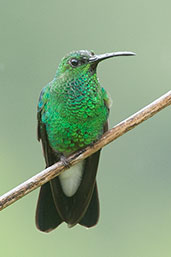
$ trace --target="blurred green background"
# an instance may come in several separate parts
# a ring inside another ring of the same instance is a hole
[[[171,89],[171,33],[170,29],[171,19],[171,2],[167,0],[162,1],[146,0],[142,1],[132,0],[81,1],[76,0],[68,1],[54,1],[0,0],[0,128],[0,168],[1,172],[0,187],[0,194],[4,193],[43,169],[44,163],[40,144],[36,141],[36,107],[41,88],[53,78],[59,61],[64,55],[72,50],[83,49],[89,49],[99,53],[122,50],[136,51],[137,57],[122,57],[105,61],[98,66],[98,73],[101,83],[111,95],[113,103],[110,115],[110,127],[137,111]],[[171,139],[170,135],[171,127],[170,108],[167,108],[149,120],[104,148],[101,157],[98,174],[98,183],[101,207],[101,213],[99,222],[97,226],[88,230],[79,225],[69,230],[65,223],[49,234],[40,233],[36,228],[34,222],[35,210],[38,194],[37,190],[17,202],[0,213],[0,242],[1,256],[10,257],[35,257],[39,256],[82,257],[171,257]]]

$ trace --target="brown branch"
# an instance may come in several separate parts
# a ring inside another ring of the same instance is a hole
[[[118,124],[110,130],[103,135],[100,140],[99,140],[92,146],[85,148],[84,151],[79,151],[72,155],[67,159],[71,166],[86,158],[94,153],[103,147],[116,139],[121,136],[125,133],[141,123],[151,117],[158,112],[169,105],[171,105],[171,91],[170,91],[159,98],[133,115]],[[60,174],[67,168],[65,166],[61,161],[45,169],[39,173],[18,186],[0,197],[0,210],[5,208],[21,198],[35,189],[39,187]]]

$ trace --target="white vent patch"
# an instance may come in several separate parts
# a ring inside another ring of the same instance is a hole
[[[83,173],[84,164],[84,160],[73,166],[69,169],[65,171],[60,175],[59,174],[59,178],[64,194],[69,197],[73,196],[76,192],[81,182],[82,177]]]

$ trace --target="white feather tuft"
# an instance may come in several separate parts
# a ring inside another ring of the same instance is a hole
[[[66,196],[70,197],[74,195],[76,192],[81,182],[82,177],[83,173],[84,164],[84,160],[73,166],[69,169],[65,171],[60,175],[59,174],[59,179],[63,190]]]

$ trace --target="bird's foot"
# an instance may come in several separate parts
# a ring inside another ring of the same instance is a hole
[[[96,140],[92,141],[89,145],[91,147],[95,146],[93,145],[98,141]]]
[[[60,159],[63,164],[66,168],[70,168],[70,164],[66,157],[62,154],[61,153]]]

